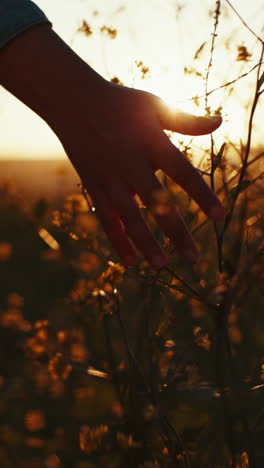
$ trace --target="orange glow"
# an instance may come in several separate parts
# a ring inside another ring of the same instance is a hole
[[[170,2],[157,1],[154,6],[140,0],[128,1],[126,7],[118,12],[113,1],[101,0],[97,14],[83,2],[69,2],[65,5],[61,0],[34,0],[51,20],[56,31],[79,55],[108,80],[116,76],[126,85],[140,88],[158,95],[171,105],[178,107],[185,111],[204,114],[204,99],[205,83],[204,78],[210,55],[210,40],[212,29],[212,19],[207,15],[212,5],[210,0],[204,0],[202,9],[195,0],[191,0],[178,9]],[[65,156],[62,146],[50,129],[37,115],[4,90],[0,97],[1,112],[0,116],[1,136],[0,159],[19,158],[60,158]],[[234,15],[223,4],[221,20],[221,30],[216,39],[216,48],[209,78],[208,91],[213,89],[249,70],[257,60],[258,52],[250,33],[239,25]],[[223,106],[224,123],[218,133],[238,142],[245,130],[246,116],[245,107],[252,92],[253,74],[236,84],[236,90],[227,97],[227,93],[231,88],[210,95],[208,103],[213,112],[218,106]],[[259,28],[259,16],[252,13],[251,3],[243,2],[239,7],[244,18],[250,19],[251,28]],[[254,0],[254,11],[261,7],[262,0]],[[199,96],[199,108],[190,98]],[[89,35],[82,27],[84,19],[88,25]],[[204,137],[195,139],[196,144],[207,141]],[[257,133],[259,129],[258,123],[255,127]],[[204,47],[196,54],[203,43]],[[260,113],[257,120],[261,123]],[[245,48],[246,54],[240,54]]]

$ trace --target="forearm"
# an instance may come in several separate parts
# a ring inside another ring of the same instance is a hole
[[[50,124],[55,120],[60,113],[60,119],[65,112],[71,112],[77,93],[80,97],[83,89],[91,87],[91,95],[94,91],[94,87],[98,87],[106,81],[93,70],[54,32],[49,24],[41,24],[28,29],[0,49],[0,84],[28,106]]]

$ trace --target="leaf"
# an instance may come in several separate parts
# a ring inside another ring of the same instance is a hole
[[[195,53],[194,58],[194,60],[198,59],[200,55],[204,48],[204,47],[207,43],[207,41],[206,41],[202,43],[200,47],[199,47]]]
[[[226,145],[226,143],[223,143],[221,146],[219,151],[217,155],[216,154],[214,160],[213,165],[213,170],[214,170],[220,165],[223,155]]]

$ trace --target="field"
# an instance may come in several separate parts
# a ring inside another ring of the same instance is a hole
[[[190,102],[208,115],[225,113],[225,107],[238,105],[237,125],[245,121],[244,134],[232,140],[232,120],[223,115],[225,129],[231,128],[229,136],[209,136],[205,146],[192,139],[179,139],[177,144],[183,153],[197,168],[225,206],[225,222],[214,222],[205,216],[193,200],[163,172],[158,175],[166,191],[169,202],[179,208],[199,248],[199,259],[193,266],[179,257],[172,242],[164,234],[140,199],[136,198],[144,219],[169,258],[169,265],[155,272],[139,253],[137,266],[126,268],[111,245],[102,227],[92,200],[68,160],[0,160],[0,458],[2,468],[174,468],[261,468],[264,464],[263,434],[264,428],[264,280],[263,257],[264,248],[263,145],[260,136],[264,75],[263,66],[264,42],[233,9],[240,26],[252,38],[251,48],[240,42],[219,41],[231,57],[229,63],[243,65],[239,73],[215,86],[210,80],[220,66],[217,44],[222,18],[221,2],[216,1],[210,15],[212,33],[210,39],[201,45],[194,55],[192,67],[186,67],[184,74],[203,85],[204,95],[194,95]],[[137,60],[128,87],[140,80],[146,84],[152,68]],[[99,31],[107,42],[115,40],[119,30],[103,25]],[[95,32],[84,19],[76,33],[89,40]],[[123,77],[111,76],[112,82],[123,87]],[[157,199],[158,207],[163,208],[164,199]],[[248,80],[248,87],[240,88],[244,79]],[[175,142],[173,131],[167,135]]]
[[[264,339],[263,308],[263,266],[261,259],[263,231],[261,187],[258,183],[247,189],[237,206],[224,247],[224,273],[217,273],[217,250],[212,223],[205,221],[186,197],[173,184],[170,195],[186,207],[188,219],[200,248],[200,260],[193,268],[178,259],[170,245],[150,219],[154,231],[170,255],[170,267],[155,275],[142,259],[136,268],[125,270],[112,250],[93,213],[89,210],[70,166],[55,177],[67,177],[69,182],[48,193],[44,185],[36,188],[37,170],[42,172],[42,180],[58,173],[57,164],[43,162],[39,169],[30,163],[23,163],[30,179],[23,178],[24,188],[17,175],[21,172],[20,162],[9,166],[9,176],[13,175],[13,184],[3,181],[1,185],[0,275],[1,279],[1,424],[0,430],[2,467],[48,467],[143,466],[177,466],[191,462],[200,467],[226,466],[231,448],[236,460],[245,460],[252,451],[257,466],[262,466],[264,456],[262,449],[263,366],[262,361]],[[224,304],[229,308],[227,312],[220,311],[218,304]],[[63,195],[69,191],[63,204]],[[210,237],[210,250],[206,241]]]

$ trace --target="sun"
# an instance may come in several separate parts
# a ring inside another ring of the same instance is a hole
[[[211,94],[206,103],[205,96],[205,81],[185,73],[181,69],[176,73],[173,69],[170,73],[155,73],[146,80],[139,80],[135,82],[135,87],[152,93],[162,98],[169,107],[183,111],[195,115],[206,115],[206,104],[210,107],[212,116],[216,111],[221,113],[223,120],[221,127],[214,133],[215,142],[226,140],[239,141],[244,133],[246,128],[245,109],[242,108],[236,95],[232,95],[228,96],[225,89],[223,89]],[[204,136],[192,138],[196,146],[200,146],[207,149],[210,144],[208,137]],[[190,136],[179,135],[181,136],[174,135],[172,140],[176,143],[180,140],[184,143],[190,142]],[[210,89],[216,89],[219,85],[218,81],[210,80]],[[245,88],[242,84],[241,91],[245,93]]]

